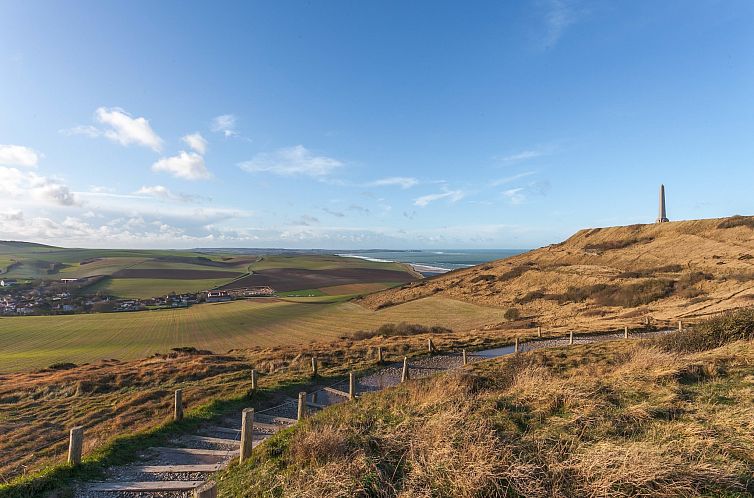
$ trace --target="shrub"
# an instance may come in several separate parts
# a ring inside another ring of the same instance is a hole
[[[621,240],[590,244],[585,245],[583,249],[590,251],[604,251],[622,249],[633,245],[647,243],[653,241],[655,237],[640,237],[638,238],[633,238]]]
[[[518,304],[525,304],[533,301],[539,299],[544,299],[548,296],[541,290],[534,290],[536,291],[531,291],[526,294],[520,298],[516,298],[514,301]]]
[[[651,339],[650,342],[664,350],[678,352],[695,352],[713,349],[737,340],[749,340],[754,338],[754,308],[746,308],[726,313],[707,320],[690,328],[670,333]]]
[[[560,303],[569,302],[582,302],[590,298],[595,300],[598,305],[611,306],[634,307],[647,304],[661,298],[668,297],[673,291],[675,282],[665,279],[653,279],[625,286],[602,284],[583,287],[570,287],[562,294],[551,296]]]
[[[677,273],[683,270],[683,266],[676,264],[669,265],[658,267],[649,268],[625,271],[617,275],[617,278],[640,278],[651,277],[658,273]]]
[[[520,313],[518,309],[514,308],[510,308],[505,311],[504,316],[505,319],[510,321],[514,321],[519,319],[520,317]]]
[[[717,228],[721,229],[725,229],[732,228],[740,226],[745,226],[750,228],[754,228],[754,217],[750,216],[742,216],[734,216],[723,221],[718,224]]]
[[[492,274],[482,274],[474,277],[470,279],[470,283],[476,283],[484,281],[485,282],[491,282],[495,280],[496,276]]]
[[[390,323],[382,325],[375,330],[369,331],[362,330],[355,333],[350,337],[357,340],[366,339],[378,336],[392,337],[397,336],[408,336],[429,333],[443,333],[452,332],[452,330],[439,326],[425,327],[427,326],[402,322],[398,324]]]

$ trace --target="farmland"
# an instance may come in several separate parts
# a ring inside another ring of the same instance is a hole
[[[187,309],[126,313],[0,318],[0,363],[3,371],[15,371],[45,367],[56,362],[82,363],[112,358],[123,360],[139,358],[187,345],[220,353],[237,348],[299,344],[335,339],[362,329],[373,329],[384,323],[405,321],[429,325],[439,325],[451,328],[472,328],[501,319],[501,310],[443,298],[427,298],[377,311],[372,311],[351,302],[311,303],[269,299],[198,305]]]
[[[261,250],[251,250],[247,253],[226,253],[219,251],[118,250],[69,249],[21,242],[0,242],[0,268],[6,268],[11,262],[16,262],[3,277],[25,281],[40,280],[78,279],[93,277],[105,277],[83,290],[86,294],[100,293],[121,298],[149,298],[172,293],[192,293],[220,287],[237,288],[252,286],[269,286],[280,291],[296,291],[343,285],[369,284],[371,290],[382,290],[398,283],[404,283],[419,277],[402,264],[374,262],[321,253],[305,252],[279,254],[272,250],[270,255]],[[342,295],[359,293],[345,291]]]

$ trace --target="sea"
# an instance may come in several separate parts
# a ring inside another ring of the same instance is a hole
[[[385,262],[395,262],[406,263],[412,266],[414,270],[426,276],[436,275],[457,269],[469,267],[491,261],[513,256],[528,251],[523,249],[470,249],[462,250],[454,249],[452,250],[410,250],[398,251],[380,250],[368,251],[370,250],[339,253],[338,256],[358,258],[370,261]]]

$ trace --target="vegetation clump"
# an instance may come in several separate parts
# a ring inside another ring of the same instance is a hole
[[[509,321],[514,321],[519,319],[521,315],[519,310],[516,308],[510,308],[506,310],[504,314],[504,318]]]
[[[754,216],[739,216],[741,215],[728,218],[720,222],[717,226],[717,228],[722,229],[734,228],[736,227],[743,226],[751,228],[754,228]]]
[[[654,240],[655,237],[647,236],[645,237],[638,237],[620,240],[607,241],[605,242],[588,244],[584,246],[584,249],[588,251],[597,251],[599,252],[626,248],[638,244],[643,244],[648,243]]]
[[[359,340],[380,336],[387,337],[402,337],[430,333],[436,334],[452,332],[450,329],[436,325],[429,327],[417,324],[411,324],[404,322],[396,324],[392,323],[384,324],[374,330],[369,331],[361,330],[351,335],[352,339]]]
[[[672,334],[663,335],[653,339],[653,344],[666,351],[681,352],[695,352],[713,349],[738,340],[749,340],[754,339],[754,308],[745,308],[726,313]]]

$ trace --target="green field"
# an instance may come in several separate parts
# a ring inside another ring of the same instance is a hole
[[[313,341],[330,340],[363,329],[373,329],[384,323],[405,321],[415,323],[466,329],[501,320],[502,310],[478,306],[458,301],[432,297],[377,311],[372,311],[350,302],[322,304],[272,300],[250,300],[198,305],[187,309],[124,313],[54,316],[10,317],[0,318],[0,371],[15,371],[45,367],[56,362],[92,362],[100,359],[113,358],[124,360],[140,358],[176,347],[189,346],[221,352],[236,348],[308,343]]]
[[[229,279],[203,279],[195,280],[128,278],[108,278],[86,288],[86,293],[95,293],[100,291],[108,295],[113,295],[128,298],[140,298],[144,299],[159,296],[165,296],[172,292],[179,293],[187,293],[204,291],[226,283]]]
[[[312,270],[323,270],[343,268],[359,268],[407,271],[406,266],[395,263],[381,263],[330,255],[305,253],[286,255],[266,255],[213,252],[209,253],[187,251],[149,250],[71,249],[20,242],[0,242],[0,269],[4,269],[13,260],[19,262],[7,273],[3,273],[3,278],[57,280],[64,278],[82,278],[102,276],[107,278],[82,290],[86,295],[100,292],[122,298],[147,298],[161,296],[171,293],[189,293],[207,290],[224,285],[251,271],[290,268]],[[359,293],[346,290],[336,294],[341,297]],[[319,290],[313,289],[315,295],[323,294]],[[302,283],[302,290],[308,288],[307,283]],[[137,277],[133,276],[133,272],[141,272]]]

